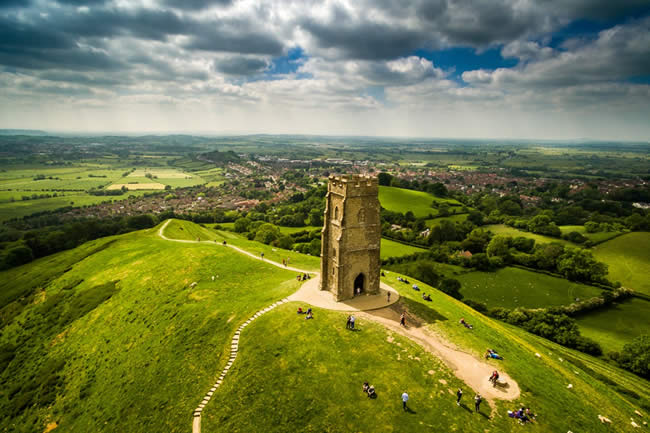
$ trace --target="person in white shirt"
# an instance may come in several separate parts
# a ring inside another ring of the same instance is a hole
[[[406,412],[407,408],[407,402],[409,399],[409,397],[406,391],[402,395],[403,408]]]

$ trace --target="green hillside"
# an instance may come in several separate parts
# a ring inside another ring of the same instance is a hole
[[[634,232],[623,235],[594,247],[593,252],[596,259],[609,265],[609,279],[613,281],[620,281],[622,285],[644,294],[650,295],[650,281],[647,277],[650,272],[650,233],[646,232]]]
[[[563,235],[573,232],[577,232],[588,239],[595,243],[599,243],[616,237],[622,233],[617,231],[608,232],[604,232],[588,233],[583,225],[565,225],[559,227]]]
[[[440,198],[425,192],[385,186],[379,186],[379,199],[381,206],[387,210],[404,213],[411,211],[417,217],[426,217],[430,215],[435,216],[438,211],[431,206],[433,201],[449,203],[452,207],[461,205],[459,202],[453,199]]]
[[[387,239],[381,238],[381,247],[380,252],[382,260],[389,257],[399,257],[413,254],[419,252],[425,252],[425,249],[411,246]]]
[[[40,432],[56,423],[56,432],[100,431],[105,432],[189,432],[193,411],[226,363],[234,330],[256,311],[297,290],[295,274],[220,245],[222,240],[268,258],[290,256],[292,266],[315,265],[318,259],[245,241],[233,233],[215,231],[182,221],[171,221],[164,235],[198,242],[176,242],[160,239],[157,228],[103,239],[0,273],[0,348],[0,424],[16,432]],[[419,293],[402,284],[390,273],[384,279],[402,293],[404,307],[425,321],[424,325],[465,351],[481,356],[487,346],[497,349],[506,359],[494,364],[517,380],[523,394],[515,402],[485,402],[480,417],[454,404],[453,392],[458,385],[465,389],[465,402],[469,407],[472,391],[455,377],[451,370],[411,341],[359,317],[360,332],[345,332],[345,314],[316,310],[313,322],[295,315],[296,303],[284,305],[251,324],[242,334],[239,355],[231,371],[203,412],[203,431],[281,432],[288,431],[518,431],[523,428],[506,416],[506,411],[525,404],[538,414],[538,421],[524,428],[539,432],[585,432],[626,431],[636,409],[645,412],[650,406],[650,384],[598,360],[564,348],[481,315],[461,303],[419,282],[421,289],[432,295],[433,302],[423,302]],[[370,380],[378,389],[378,398],[372,401],[361,394],[361,381]],[[402,412],[398,396],[405,388],[410,392],[412,412]],[[599,423],[597,414],[605,415],[614,422],[610,428]],[[474,325],[472,332],[457,324],[461,316]]]

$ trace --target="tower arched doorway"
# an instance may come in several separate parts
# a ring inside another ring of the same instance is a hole
[[[365,277],[363,273],[359,273],[357,277],[355,278],[354,283],[354,295],[357,295],[363,293],[365,289]]]

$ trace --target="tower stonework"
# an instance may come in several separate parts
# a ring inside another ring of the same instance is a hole
[[[338,177],[330,176],[328,186],[322,233],[320,290],[330,290],[338,302],[354,297],[357,293],[366,294],[378,294],[380,285],[380,243],[381,239],[380,206],[378,198],[378,181],[376,177],[357,175],[344,176]]]

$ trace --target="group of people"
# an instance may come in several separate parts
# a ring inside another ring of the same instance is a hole
[[[531,422],[535,419],[535,415],[531,412],[529,408],[525,408],[525,410],[522,406],[519,410],[515,411],[508,411],[508,417],[514,418],[518,420],[521,425],[527,422]]]
[[[313,319],[313,315],[312,308],[308,308],[306,312],[301,309],[303,308],[299,307],[298,306],[297,314],[301,315],[302,314],[306,314],[305,318],[306,320],[311,319]]]
[[[305,281],[310,279],[311,278],[309,274],[305,273],[301,274],[298,274],[297,277],[297,281]]]
[[[403,278],[400,275],[399,277],[398,275],[397,280],[406,284],[410,284],[408,280]]]
[[[482,396],[478,393],[477,393],[474,398],[475,406],[475,411],[478,412],[480,411],[480,405],[482,401]],[[456,402],[457,405],[460,406],[460,402],[463,394],[462,389],[459,388],[457,391],[456,396],[457,397]]]
[[[423,292],[422,296],[423,300],[428,301],[432,301],[431,297],[424,292]]]
[[[485,359],[494,359],[503,360],[503,357],[498,354],[492,349],[488,348],[485,355]]]
[[[290,258],[289,258],[284,259],[283,257],[282,262],[282,263],[285,267],[288,266],[289,262],[290,262]]]
[[[369,384],[366,380],[363,384],[363,392],[366,393],[369,398],[376,398],[376,394],[374,386]]]
[[[354,315],[348,315],[347,319],[346,328],[347,329],[354,330],[355,328],[355,319]]]
[[[466,322],[464,318],[461,318],[459,322],[461,324],[466,328],[471,329],[473,329],[473,326],[470,324]]]

